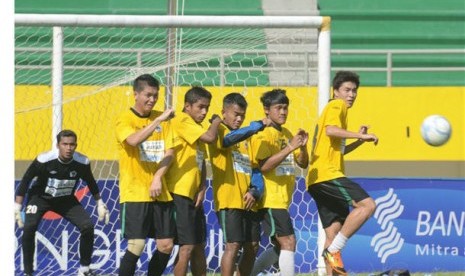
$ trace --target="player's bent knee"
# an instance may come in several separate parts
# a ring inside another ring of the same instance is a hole
[[[354,206],[355,208],[359,208],[359,210],[363,210],[364,213],[369,217],[373,214],[376,208],[376,204],[374,200],[371,198],[367,198],[359,202],[357,202]]]
[[[258,242],[245,242],[243,245],[244,254],[249,254],[256,255],[257,251],[258,253],[259,246]]]
[[[376,203],[371,197],[370,200],[370,208],[369,206],[371,213],[370,211],[370,216],[375,212],[377,205],[376,207]]]
[[[156,244],[157,242],[157,250],[161,252],[166,254],[170,254],[174,246],[173,241],[172,239],[157,239]]]
[[[279,237],[278,239],[280,246],[281,250],[295,251],[296,242],[295,237],[294,235],[288,235],[290,236]]]
[[[229,243],[230,242],[226,243],[225,250],[238,251],[240,249],[241,245],[241,243],[237,242],[233,242]]]
[[[363,200],[363,205],[362,205],[365,209],[367,213],[368,217],[372,216],[376,209],[376,205],[375,201],[371,198],[366,198],[368,199]]]
[[[194,245],[181,245],[179,249],[179,256],[188,257],[189,259],[192,254],[193,249],[194,251]]]
[[[128,241],[128,245],[127,250],[134,254],[135,255],[140,256],[142,253],[144,249],[145,245],[145,239],[131,239],[129,240]]]

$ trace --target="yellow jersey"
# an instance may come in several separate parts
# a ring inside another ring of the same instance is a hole
[[[213,179],[212,178],[213,188],[214,205],[216,211],[227,208],[241,209],[245,209],[245,203],[243,198],[249,188],[251,172],[251,165],[248,150],[249,142],[246,140],[225,148],[223,146],[223,138],[231,131],[222,123],[218,129],[218,138],[216,144],[212,144],[208,145],[210,162],[211,163]]]
[[[292,199],[292,196],[295,185],[295,160],[300,149],[299,149],[290,154],[274,169],[267,172],[263,173],[265,187],[263,196],[260,204],[260,208],[287,209]],[[258,167],[259,161],[264,160],[279,152],[288,145],[293,136],[289,130],[283,127],[279,130],[274,127],[267,127],[261,132],[251,137],[251,147],[252,165]]]
[[[193,199],[199,190],[201,182],[201,174],[202,164],[206,157],[206,148],[204,143],[199,139],[207,130],[201,124],[197,123],[187,114],[183,112],[171,120],[171,124],[174,131],[174,143],[175,157],[169,169],[165,175],[169,191],[172,193]]]
[[[122,113],[117,119],[115,130],[118,150],[119,154],[119,168],[120,174],[119,179],[120,199],[120,203],[129,202],[149,202],[154,200],[150,195],[149,191],[153,178],[154,174],[158,168],[158,165],[164,156],[165,149],[173,147],[173,133],[169,122],[162,122],[146,140],[135,147],[126,143],[126,139],[132,134],[142,129],[154,121],[163,112],[152,110],[149,116],[143,117],[139,115],[132,109]],[[165,180],[162,184],[162,194],[155,199],[159,201],[170,201],[173,199],[169,193]]]
[[[344,177],[344,166],[343,157],[346,143],[346,139],[327,136],[325,130],[326,126],[336,126],[343,129],[347,129],[348,120],[347,116],[348,108],[344,101],[340,99],[336,99],[330,101],[326,106],[318,120],[314,135],[311,155],[310,168],[307,177],[307,186],[317,183],[342,177]]]

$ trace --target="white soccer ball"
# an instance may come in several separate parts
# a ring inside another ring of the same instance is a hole
[[[421,126],[421,134],[424,141],[428,144],[432,146],[440,146],[446,143],[449,139],[451,135],[451,126],[447,119],[440,115],[431,115],[426,117],[423,122]]]

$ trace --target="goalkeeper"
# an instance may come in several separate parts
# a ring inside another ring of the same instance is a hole
[[[23,229],[22,244],[24,275],[33,275],[33,261],[35,249],[35,233],[44,214],[48,211],[54,211],[79,228],[81,239],[79,250],[80,256],[80,267],[78,275],[82,276],[97,275],[89,268],[93,251],[94,237],[94,230],[93,223],[89,215],[74,195],[75,189],[80,179],[86,182],[97,204],[99,220],[105,220],[106,225],[109,220],[109,211],[101,199],[98,186],[92,173],[89,159],[84,155],[75,151],[77,146],[77,135],[72,130],[63,130],[57,134],[57,149],[40,154],[32,163],[27,170],[16,191],[15,206],[15,217],[19,227]],[[24,222],[21,214],[22,204],[27,191],[28,199],[26,203]],[[38,178],[29,189],[30,184],[35,177]]]

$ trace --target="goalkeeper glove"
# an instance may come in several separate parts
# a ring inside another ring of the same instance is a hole
[[[24,223],[21,210],[22,208],[22,204],[15,202],[14,213],[15,211],[15,219],[17,223],[19,228],[23,228],[24,227]]]
[[[103,221],[104,219],[104,223],[107,224],[109,223],[109,212],[106,205],[105,204],[101,199],[98,199],[97,202],[98,219],[99,221]]]

